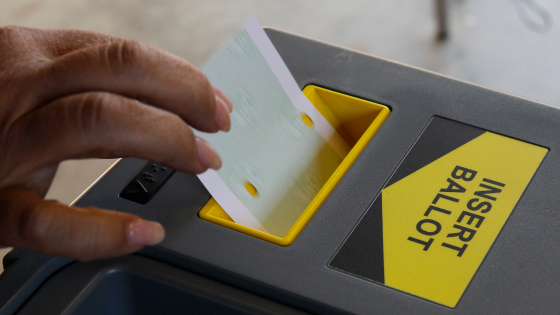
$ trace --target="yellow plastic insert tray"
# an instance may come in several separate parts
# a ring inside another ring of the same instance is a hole
[[[235,223],[212,197],[200,211],[199,217],[205,220],[275,244],[285,246],[291,245],[343,176],[391,112],[388,107],[375,103],[312,85],[304,87],[303,93],[352,148],[348,154],[291,228],[286,235],[282,238]]]

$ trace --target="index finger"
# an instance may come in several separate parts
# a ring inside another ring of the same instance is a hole
[[[92,91],[110,92],[141,100],[143,102],[158,107],[176,114],[190,125],[202,131],[213,132],[229,129],[229,109],[217,97],[212,86],[204,74],[188,62],[176,56],[146,44],[134,41],[120,40],[75,51],[56,59],[49,65],[39,71],[39,81],[43,86],[42,93],[36,96],[38,102],[47,102],[68,95]]]
[[[5,44],[9,44],[13,47],[23,46],[26,52],[35,49],[47,57],[53,59],[74,51],[88,47],[100,45],[114,41],[124,39],[114,36],[95,32],[79,30],[47,30],[16,26],[9,26],[0,28],[1,39]]]

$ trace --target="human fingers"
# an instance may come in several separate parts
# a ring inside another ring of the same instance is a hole
[[[95,46],[123,39],[115,36],[93,32],[77,30],[48,30],[38,29],[16,26],[8,26],[4,27],[0,27],[0,45],[4,47],[0,52],[0,56],[5,60],[10,60],[11,65],[20,61],[28,68],[33,65],[38,64],[45,63],[70,52],[88,47]]]
[[[45,54],[52,58],[56,58],[77,50],[89,47],[110,43],[114,41],[122,41],[122,38],[106,34],[88,31],[78,30],[44,30],[28,28],[22,28],[22,32],[28,32]]]
[[[6,245],[25,250],[41,252],[47,254],[67,257],[80,260],[88,260],[118,256],[134,252],[147,245],[153,245],[162,241],[166,233],[160,223],[144,220],[134,215],[99,209],[91,207],[85,208],[69,207],[55,201],[46,201],[34,193],[23,189],[14,188],[0,192],[0,202],[3,206],[0,212],[0,243]]]
[[[205,141],[195,137],[188,125],[176,115],[171,113],[116,94],[96,92],[68,96],[53,102],[22,117],[12,128],[13,140],[17,145],[13,150],[19,153],[13,155],[15,160],[19,156],[34,156],[30,169],[37,169],[58,164],[60,160],[91,157],[106,158],[133,156],[163,163],[179,171],[187,173],[200,173],[209,168],[219,169],[221,161],[215,150]]]
[[[227,131],[230,127],[229,109],[225,103],[217,101],[213,88],[204,74],[184,60],[154,47],[135,41],[120,40],[71,52],[58,58],[38,71],[37,76],[42,87],[37,95],[37,102],[41,103],[72,94],[93,91],[105,91],[130,97],[177,114],[190,125],[202,131],[213,132],[220,130]]]
[[[218,88],[214,86],[213,85],[213,89],[217,99],[217,103],[219,101],[223,101],[231,114],[232,110],[233,112],[233,106],[231,101],[228,96],[224,93]]]

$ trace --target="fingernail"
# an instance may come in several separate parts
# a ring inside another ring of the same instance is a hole
[[[219,89],[218,88],[214,86],[214,91],[215,95],[221,98],[225,103],[230,113],[233,111],[233,105],[231,101],[227,95]]]
[[[157,222],[152,221],[140,220],[132,223],[128,225],[127,230],[127,236],[128,244],[133,246],[144,245],[154,245],[160,243],[164,239],[165,235],[165,231],[161,224]]]
[[[216,95],[216,103],[215,101],[216,107],[216,115],[215,120],[217,125],[219,129],[226,132],[230,130],[231,124],[229,114],[229,109],[228,109],[226,104],[223,99]]]
[[[197,154],[199,162],[206,168],[209,168],[217,170],[222,166],[222,161],[215,149],[209,144],[204,140],[200,138],[196,138],[197,144]]]

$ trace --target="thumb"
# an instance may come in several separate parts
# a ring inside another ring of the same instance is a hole
[[[147,245],[153,245],[162,241],[165,234],[163,227],[157,222],[144,220],[134,215],[90,207],[84,208],[68,207],[56,201],[44,200],[33,192],[18,188],[0,191],[0,244],[26,250],[40,252],[51,255],[62,256],[79,260],[88,260],[118,256],[134,252]]]

